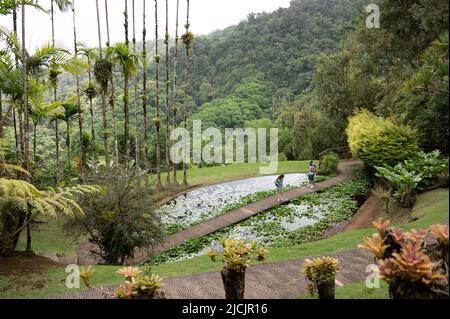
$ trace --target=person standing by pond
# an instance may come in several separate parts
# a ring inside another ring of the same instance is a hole
[[[284,186],[284,175],[280,175],[275,181],[275,185],[277,188],[277,202],[281,201],[283,198],[282,194]]]
[[[309,165],[309,171],[308,176],[310,187],[310,188],[314,188],[314,183],[316,172],[316,166],[314,162],[312,160]]]

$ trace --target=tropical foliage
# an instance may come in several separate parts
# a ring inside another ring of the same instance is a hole
[[[359,246],[374,254],[378,263],[381,277],[389,284],[391,297],[397,299],[408,298],[406,299],[439,298],[448,298],[448,234],[449,230],[448,225],[434,225],[427,229],[417,231],[405,232],[390,226],[390,222],[386,220],[380,219],[373,223],[378,232],[371,237],[364,237],[364,243]],[[434,246],[426,237],[428,232],[438,240],[438,246]]]
[[[375,169],[379,172],[375,175],[384,179],[390,183],[394,189],[394,197],[398,199],[403,206],[407,207],[411,207],[414,202],[414,193],[426,186],[429,186],[443,178],[448,181],[448,159],[442,158],[441,159],[439,150],[429,153],[419,152],[413,157],[398,164],[393,167],[386,165],[383,167],[376,166]]]

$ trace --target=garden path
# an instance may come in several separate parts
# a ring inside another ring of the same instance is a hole
[[[245,299],[293,299],[307,293],[304,276],[301,272],[305,259],[290,260],[290,261],[267,263],[251,266],[246,272]],[[179,277],[165,278],[163,290],[167,299],[224,299],[225,295],[220,272],[211,272]],[[337,275],[337,280],[344,285],[364,281],[368,274],[365,272],[367,265],[374,263],[373,256],[365,250],[359,249],[355,249],[334,253],[328,255],[339,259],[340,265],[340,270]],[[74,293],[65,293],[50,297],[58,299],[102,299],[106,296],[99,290],[90,289],[85,291]],[[101,287],[109,296],[113,295],[117,286]]]

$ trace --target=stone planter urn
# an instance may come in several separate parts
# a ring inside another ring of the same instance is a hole
[[[335,299],[335,280],[333,279],[334,280],[329,280],[321,283],[317,285],[317,289],[319,297],[319,299]]]
[[[245,269],[241,271],[232,270],[224,267],[221,272],[223,282],[225,291],[226,299],[244,299],[245,285]]]

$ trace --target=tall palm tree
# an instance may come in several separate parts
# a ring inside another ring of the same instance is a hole
[[[135,163],[138,176],[140,176],[140,138],[139,129],[138,106],[138,86],[137,77],[134,77],[134,105],[135,127]],[[135,8],[135,0],[132,0],[132,22],[133,36],[132,40],[133,46],[133,54],[136,55],[136,31]]]
[[[124,103],[125,125],[125,139],[129,138],[129,125],[126,124],[129,123],[129,83],[130,77],[132,77],[136,74],[137,68],[139,61],[139,57],[130,52],[130,50],[126,43],[118,43],[111,47],[110,48],[108,54],[109,58],[116,64],[120,66],[124,80],[124,98],[123,96]],[[125,153],[129,155],[129,146],[126,146],[127,149]],[[129,158],[126,154],[125,162],[128,163]]]
[[[169,146],[170,124],[169,101],[169,88],[170,88],[169,69],[169,13],[168,0],[166,0],[165,10],[166,12],[166,16],[165,37],[164,41],[165,45],[165,62],[166,80],[165,113],[166,134],[165,143],[165,158],[166,180],[166,186],[169,186],[171,184],[170,179],[170,150]]]
[[[56,117],[61,114],[60,106],[61,106],[59,102],[55,103],[44,102],[41,96],[35,99],[31,98],[30,101],[30,117],[33,124],[33,135],[34,133],[33,142],[33,162],[36,163],[37,159],[36,149],[37,147],[37,130],[39,123],[48,118]]]
[[[34,7],[43,11],[44,10],[39,4],[32,0],[10,0],[2,3],[2,11],[6,14],[12,14],[13,20],[13,31],[16,36],[18,36],[18,30],[17,17],[18,19],[17,11],[21,8],[25,6],[29,6]],[[19,159],[22,153],[21,146],[19,142],[19,135],[17,127],[17,118],[18,117],[20,121],[21,115],[21,109],[19,106],[17,116],[16,115],[16,108],[13,107],[12,110],[13,122],[15,141],[17,158]],[[19,61],[20,57],[20,53],[14,56],[16,68],[18,68]]]
[[[80,158],[82,163],[85,163],[85,153],[83,139],[83,123],[81,105],[81,99],[80,82],[79,75],[75,73],[76,83],[76,91],[77,101],[76,101],[78,117],[79,140],[80,146]],[[74,41],[74,48],[75,58],[79,57],[78,56],[77,34],[76,23],[76,19],[75,0],[72,0],[73,23]],[[86,180],[85,172],[86,174],[86,170],[84,164],[80,166],[81,171],[82,181]],[[58,0],[61,1],[68,1],[66,0]]]
[[[154,118],[154,122],[156,129],[156,153],[157,161],[156,165],[157,165],[156,169],[157,173],[157,183],[156,187],[160,190],[162,189],[161,176],[161,158],[160,149],[161,151],[160,144],[160,127],[161,123],[159,111],[159,63],[160,61],[158,40],[158,2],[159,1],[155,0],[155,60],[156,64],[155,69],[155,82],[156,88],[155,95],[155,99],[156,117]]]
[[[106,85],[102,85],[101,96],[102,121],[103,123],[103,137],[105,157],[105,161],[107,168],[110,164],[109,153],[108,137],[109,133],[108,132],[107,111],[106,94],[107,94],[109,78],[106,81]],[[99,60],[97,60],[97,66],[102,65],[106,66],[107,72],[109,76],[112,76],[109,71],[110,65],[108,61],[103,60],[102,44],[101,33],[100,20],[99,7],[98,0],[96,0],[97,25],[99,48]]]
[[[19,144],[19,139],[18,135],[16,109],[17,108],[13,107],[13,113],[12,111],[14,132],[15,137],[16,151],[17,158],[19,159],[21,152],[21,150]],[[16,35],[18,35],[17,18],[17,11],[18,3],[16,3],[12,10],[13,18],[13,30]],[[16,54],[15,58],[16,66],[17,68],[18,62],[18,57]]]
[[[22,165],[25,170],[29,170],[29,152],[28,133],[29,129],[28,124],[28,70],[27,63],[26,40],[25,0],[22,0],[21,9],[22,17],[22,53],[21,57],[22,61],[23,88],[23,92],[22,96],[23,100],[23,118],[20,118],[21,125],[22,147]],[[32,216],[31,211],[29,211],[26,216],[27,224],[27,240],[26,251],[31,251],[31,231],[30,224]]]
[[[142,100],[144,123],[144,154],[145,170],[146,174],[144,179],[145,187],[148,188],[148,178],[147,173],[149,173],[151,169],[150,162],[148,144],[149,146],[148,135],[147,108],[147,103],[148,99],[147,94],[147,60],[146,37],[146,0],[143,0],[143,49],[142,53],[143,73],[143,87]]]
[[[98,58],[95,53],[95,49],[91,49],[84,46],[80,46],[79,52],[87,58],[88,66],[88,83],[84,90],[89,102],[90,119],[91,135],[91,141],[93,153],[93,168],[96,164],[98,159],[98,154],[97,152],[95,131],[94,124],[94,117],[93,100],[97,95],[97,88],[95,82],[92,81],[92,61]]]
[[[173,129],[175,130],[177,127],[177,114],[178,110],[177,105],[177,73],[178,53],[178,49],[179,39],[178,35],[179,19],[179,0],[177,0],[176,13],[175,41],[174,57],[173,64],[173,108],[172,106],[173,113]],[[174,162],[173,167],[173,181],[175,185],[178,185],[177,176],[176,153],[174,148],[173,158]]]
[[[75,96],[67,100],[62,103],[62,109],[63,107],[62,113],[57,115],[58,118],[66,123],[66,137],[67,159],[67,164],[68,174],[70,177],[71,171],[71,155],[70,148],[71,150],[70,129],[70,124],[73,117],[77,115],[79,111],[78,102],[78,98],[79,97]]]
[[[0,138],[4,137],[3,136],[3,123],[4,119],[3,112],[3,103],[2,92],[0,89]]]
[[[129,126],[130,128],[129,119],[129,76],[124,82],[124,97],[123,96],[124,103],[124,109],[125,121],[124,125],[125,145],[125,162],[128,166],[130,155],[130,145]],[[128,14],[128,0],[124,0],[125,7],[124,16],[124,22],[125,42],[125,46],[129,52],[129,34],[128,29],[129,31]]]
[[[71,4],[70,0],[51,0],[51,21],[52,41],[52,45],[55,46],[55,24],[54,20],[55,8],[54,9],[55,4],[61,12],[66,12],[69,8]],[[59,127],[58,120],[55,116],[54,124],[55,128],[55,149],[56,155],[55,153],[56,159],[56,185],[59,185],[60,181],[60,154]],[[57,99],[58,80],[57,78],[60,72],[59,70],[55,69],[51,77],[53,84],[53,102],[56,103]]]
[[[116,103],[115,88],[115,82],[113,74],[111,74],[110,83],[111,90],[111,94],[109,99],[109,103],[111,108],[112,116],[112,122],[114,145],[114,154],[115,162],[119,164],[119,155],[118,136],[115,107]],[[108,0],[105,0],[104,4],[105,4],[106,29],[107,31],[107,43],[106,43],[108,50],[110,47],[110,42],[109,21]]]
[[[185,47],[184,72],[184,84],[185,88],[184,95],[184,108],[183,112],[184,122],[184,128],[187,132],[188,125],[187,120],[188,120],[189,88],[189,55],[193,40],[194,36],[189,30],[190,25],[189,16],[189,10],[190,2],[191,1],[187,0],[187,17],[185,26],[186,32],[182,37]],[[183,167],[183,184],[187,186],[188,185],[187,176],[187,164],[184,159]],[[184,153],[184,158],[187,156]],[[185,150],[185,152],[187,148],[187,144]]]

